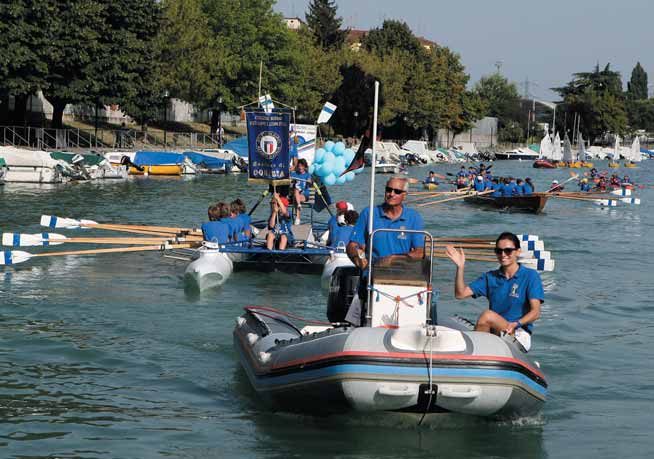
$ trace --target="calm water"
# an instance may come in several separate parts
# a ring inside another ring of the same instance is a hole
[[[435,235],[495,235],[504,230],[539,234],[557,262],[556,271],[543,275],[547,296],[532,352],[548,376],[551,394],[540,416],[509,423],[446,417],[417,429],[414,420],[366,417],[313,418],[272,412],[258,402],[236,360],[231,336],[234,320],[245,304],[274,305],[310,318],[324,318],[325,298],[316,294],[320,278],[300,275],[236,273],[224,287],[199,294],[186,293],[181,278],[185,263],[143,253],[33,259],[16,267],[0,267],[0,457],[150,458],[155,457],[211,458],[224,457],[413,457],[652,457],[654,447],[649,437],[654,420],[654,366],[651,362],[654,320],[652,273],[654,189],[640,191],[642,205],[604,209],[588,203],[550,200],[545,215],[509,214],[477,210],[462,203],[450,203],[422,211],[428,228]],[[185,225],[200,224],[211,202],[241,196],[253,202],[262,189],[247,186],[245,176],[211,177],[189,179],[139,179],[121,183],[92,183],[62,186],[0,186],[0,231],[36,233],[42,231],[38,224],[41,214],[87,218],[103,222]],[[440,314],[460,313],[472,319],[487,305],[483,300],[458,302],[453,299],[453,264],[439,259],[434,276],[441,290]],[[494,172],[534,178],[541,191],[552,178],[567,179],[568,171],[533,170],[530,163],[498,163]],[[367,200],[368,187],[365,174],[350,187],[332,187],[334,198],[348,198],[360,209]],[[631,172],[639,183],[654,183],[654,160]],[[469,262],[467,281],[491,266]],[[427,169],[412,169],[412,176],[423,178]],[[456,171],[455,167],[437,167],[437,172]],[[60,231],[72,236],[82,231]],[[93,229],[83,235],[103,234]]]

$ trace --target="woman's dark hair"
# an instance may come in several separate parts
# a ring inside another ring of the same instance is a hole
[[[216,221],[220,219],[220,216],[217,208],[216,205],[210,205],[208,209],[208,217],[210,221]]]
[[[496,241],[496,248],[500,240],[509,240],[513,242],[514,243],[514,247],[518,249],[521,247],[519,238],[513,233],[509,232],[504,232],[499,235],[499,236]]]
[[[354,211],[355,210],[350,210],[345,213],[344,216],[346,224],[350,225],[354,225],[357,223],[359,216],[358,212]]]
[[[231,212],[238,214],[242,214],[246,212],[246,207],[243,201],[239,198],[238,198],[231,202],[230,207]]]
[[[216,211],[216,213],[218,217],[217,220],[229,217],[230,213],[230,206],[224,202],[219,202],[215,205]]]
[[[308,164],[306,160],[307,159],[301,158],[297,161],[297,165],[302,165],[306,168],[304,169],[308,169]]]

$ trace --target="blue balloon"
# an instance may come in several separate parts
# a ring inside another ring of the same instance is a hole
[[[334,170],[338,172],[339,174],[343,172],[345,170],[346,166],[345,159],[341,156],[337,156],[333,162],[334,166]]]
[[[335,145],[336,144],[332,141],[327,141],[324,145],[324,147],[323,147],[327,152],[331,152],[333,149]]]
[[[348,165],[351,163],[355,156],[355,152],[351,149],[347,148],[343,153],[343,158],[345,159],[345,163]]]
[[[355,179],[355,172],[353,171],[351,171],[344,175],[349,183],[351,181]]]
[[[361,174],[359,173],[363,172],[365,166],[360,167],[362,168],[356,169],[353,171],[355,174]]]
[[[342,142],[337,142],[334,146],[332,152],[337,156],[341,156],[345,150],[346,148],[344,143]]]
[[[315,164],[312,164],[310,165],[308,170],[309,174],[314,174],[315,170]]]
[[[336,177],[334,174],[330,174],[325,177],[324,177],[323,181],[325,185],[330,186],[334,185],[336,182]]]
[[[332,152],[328,151],[324,154],[322,162],[324,164],[330,163],[333,163],[336,157],[335,156]]]
[[[345,175],[341,176],[336,179],[336,184],[341,185],[345,184],[347,181],[347,179]]]
[[[324,177],[330,175],[333,171],[333,162],[323,162],[323,163],[320,167],[321,175],[319,176]]]
[[[323,160],[324,155],[326,152],[324,148],[318,148],[315,153],[314,159],[314,163],[321,163]]]

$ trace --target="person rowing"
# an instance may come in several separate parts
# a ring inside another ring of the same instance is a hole
[[[579,185],[581,193],[582,192],[589,192],[591,191],[591,187],[589,183],[587,178],[583,178],[580,182]]]
[[[550,187],[551,188],[547,191],[550,192],[560,192],[564,190],[564,188],[563,184],[560,184],[558,180],[554,179],[556,180],[552,180]]]
[[[434,184],[438,185],[437,177],[435,176],[435,172],[433,171],[429,171],[429,174],[423,181],[424,184]]]
[[[518,261],[521,251],[519,238],[514,233],[504,232],[497,239],[495,245],[495,253],[500,264],[499,269],[488,271],[470,284],[466,284],[464,280],[465,255],[463,249],[456,250],[451,244],[446,247],[446,253],[456,266],[455,283],[455,298],[459,300],[471,297],[475,298],[483,296],[488,299],[489,309],[481,313],[477,320],[475,327],[476,331],[489,332],[500,336],[504,333],[514,336],[527,352],[531,347],[531,338],[534,322],[540,318],[541,305],[544,301],[544,292],[540,276],[537,271],[520,265]]]
[[[479,175],[476,177],[475,186],[475,191],[479,192],[483,192],[485,190],[485,186],[483,176]]]
[[[361,311],[365,310],[367,299],[368,268],[370,263],[390,264],[396,259],[404,258],[419,259],[424,257],[424,235],[416,233],[390,232],[380,232],[375,234],[373,243],[372,260],[368,260],[367,245],[370,239],[369,216],[373,212],[373,230],[386,229],[420,231],[424,229],[423,219],[418,212],[403,205],[408,189],[409,183],[407,177],[392,177],[386,184],[384,196],[384,203],[373,208],[368,207],[362,210],[347,247],[347,254],[353,264],[361,270],[358,298],[353,301],[346,316],[346,320],[356,326],[361,325],[361,319],[366,315]]]

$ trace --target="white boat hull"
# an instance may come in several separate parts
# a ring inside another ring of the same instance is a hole
[[[199,251],[199,257],[187,266],[184,277],[187,283],[201,291],[219,286],[225,283],[233,271],[233,264],[228,254],[222,253],[217,249],[203,247]]]
[[[346,253],[342,252],[335,252],[329,257],[325,263],[321,276],[321,288],[326,291],[330,288],[332,276],[334,272],[337,268],[344,267],[354,267],[354,265],[349,258]]]

